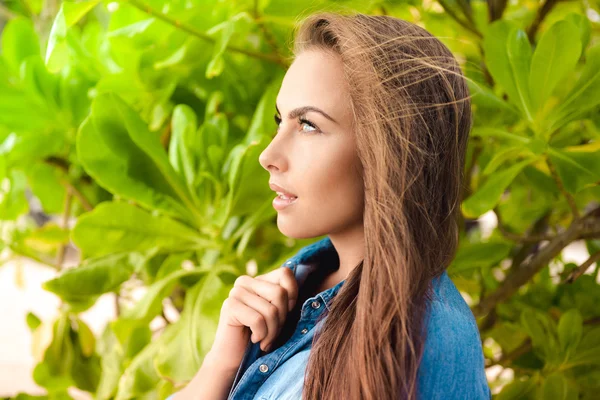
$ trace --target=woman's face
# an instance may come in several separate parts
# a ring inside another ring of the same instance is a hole
[[[286,236],[300,239],[345,232],[362,224],[364,195],[361,165],[356,153],[355,139],[352,127],[352,115],[346,83],[343,78],[341,59],[337,56],[323,51],[311,50],[300,53],[287,71],[278,94],[275,119],[280,122],[273,140],[259,157],[259,162],[270,174],[270,181],[298,197],[278,212],[277,224],[280,231]],[[316,108],[290,117],[290,113],[302,107],[312,107]],[[320,110],[330,118],[315,110]]]

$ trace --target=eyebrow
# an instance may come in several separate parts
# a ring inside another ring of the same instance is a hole
[[[290,112],[288,116],[289,119],[293,119],[306,113],[310,111],[313,111],[321,114],[326,118],[331,121],[335,123],[338,123],[334,119],[325,112],[322,110],[316,107],[310,106],[304,106],[295,109],[291,111]],[[275,106],[278,113],[281,114],[278,108],[277,103]]]

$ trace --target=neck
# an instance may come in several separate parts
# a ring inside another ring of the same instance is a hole
[[[332,233],[328,235],[338,255],[339,261],[339,268],[324,277],[318,288],[318,293],[325,290],[329,289],[348,277],[350,273],[364,258],[364,228],[362,222],[354,226],[341,232],[336,233]]]

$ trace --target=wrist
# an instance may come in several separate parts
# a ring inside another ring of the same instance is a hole
[[[202,368],[209,368],[212,370],[216,369],[224,373],[236,374],[239,365],[234,365],[227,362],[231,360],[225,360],[216,353],[211,350],[205,354],[205,356],[202,364]]]

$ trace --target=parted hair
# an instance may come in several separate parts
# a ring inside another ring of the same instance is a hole
[[[432,297],[432,279],[442,274],[454,257],[458,244],[458,225],[463,184],[465,152],[472,121],[470,93],[459,64],[449,49],[428,31],[410,22],[390,16],[332,12],[310,14],[297,25],[293,43],[294,57],[306,50],[321,50],[341,58],[353,115],[353,132],[361,165],[365,192],[364,213],[365,257],[349,275],[342,288],[334,299],[323,328],[315,335],[306,371],[302,399],[308,400],[366,399],[418,399],[418,370],[424,351],[427,303]]]

